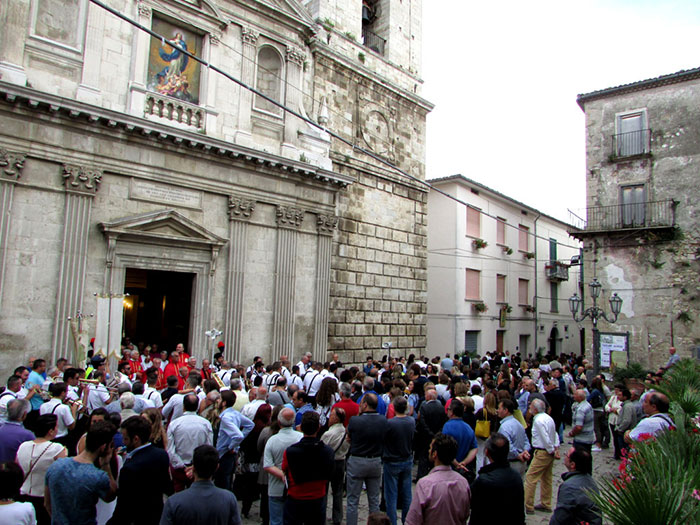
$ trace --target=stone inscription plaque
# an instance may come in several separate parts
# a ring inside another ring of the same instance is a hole
[[[202,209],[202,194],[201,192],[154,182],[132,179],[130,187],[130,199],[167,204],[183,207],[197,209]]]

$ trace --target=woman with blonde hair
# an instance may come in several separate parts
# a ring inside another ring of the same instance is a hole
[[[150,442],[155,446],[167,450],[167,436],[162,423],[162,416],[160,411],[155,408],[148,408],[141,413],[141,416],[148,420],[151,425],[151,429]]]
[[[498,399],[491,391],[484,396],[484,401],[483,408],[476,412],[475,417],[476,421],[488,420],[490,424],[489,432],[492,434],[498,431],[500,425],[500,421],[497,412]],[[485,444],[488,438],[481,438],[477,436],[478,447],[477,458],[477,472],[483,465]]]

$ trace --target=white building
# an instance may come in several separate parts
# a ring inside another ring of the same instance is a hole
[[[431,180],[433,186],[455,197],[460,203],[434,191],[429,192],[428,207],[428,354],[460,353],[466,350],[481,353],[500,349],[523,354],[576,352],[580,350],[579,329],[570,314],[567,299],[577,291],[579,278],[578,266],[571,266],[572,257],[579,255],[580,243],[569,237],[566,224],[533,208],[460,175]]]

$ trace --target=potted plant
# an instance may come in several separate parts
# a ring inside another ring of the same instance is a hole
[[[506,313],[510,313],[512,312],[512,308],[508,303],[504,303],[501,307],[502,310],[505,310]]]
[[[535,308],[533,305],[525,305],[524,308],[525,312],[532,313],[534,313],[536,309]]]
[[[502,246],[502,251],[508,255],[512,255],[513,251],[512,248],[511,248],[507,246]]]
[[[534,259],[535,255],[535,253],[533,252],[525,252],[523,257],[529,260]]]
[[[485,248],[489,245],[488,244],[485,240],[481,239],[474,239],[472,242],[473,247],[478,250],[479,249]]]
[[[487,305],[483,302],[477,302],[472,304],[473,309],[477,312],[479,313],[483,313],[487,311],[488,309]]]

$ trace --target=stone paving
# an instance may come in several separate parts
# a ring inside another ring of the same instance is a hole
[[[598,480],[609,477],[617,473],[619,462],[613,459],[613,450],[612,448],[599,452],[593,452],[594,465],[593,468],[594,474],[594,478]],[[559,486],[562,480],[561,476],[566,470],[563,459],[555,461],[553,476],[552,507],[556,507],[556,500]],[[526,525],[539,525],[548,524],[552,513],[536,511],[534,515],[526,515]],[[243,525],[258,525],[262,522],[259,516],[259,502],[255,502],[247,519],[242,516],[242,521]],[[368,506],[366,494],[364,491],[360,500],[358,521],[358,525],[366,523],[368,513]],[[539,503],[539,485],[536,493],[535,504]],[[328,523],[331,523],[330,518],[330,503],[329,501],[328,516]],[[568,449],[570,445],[561,448],[563,458],[563,452]]]

